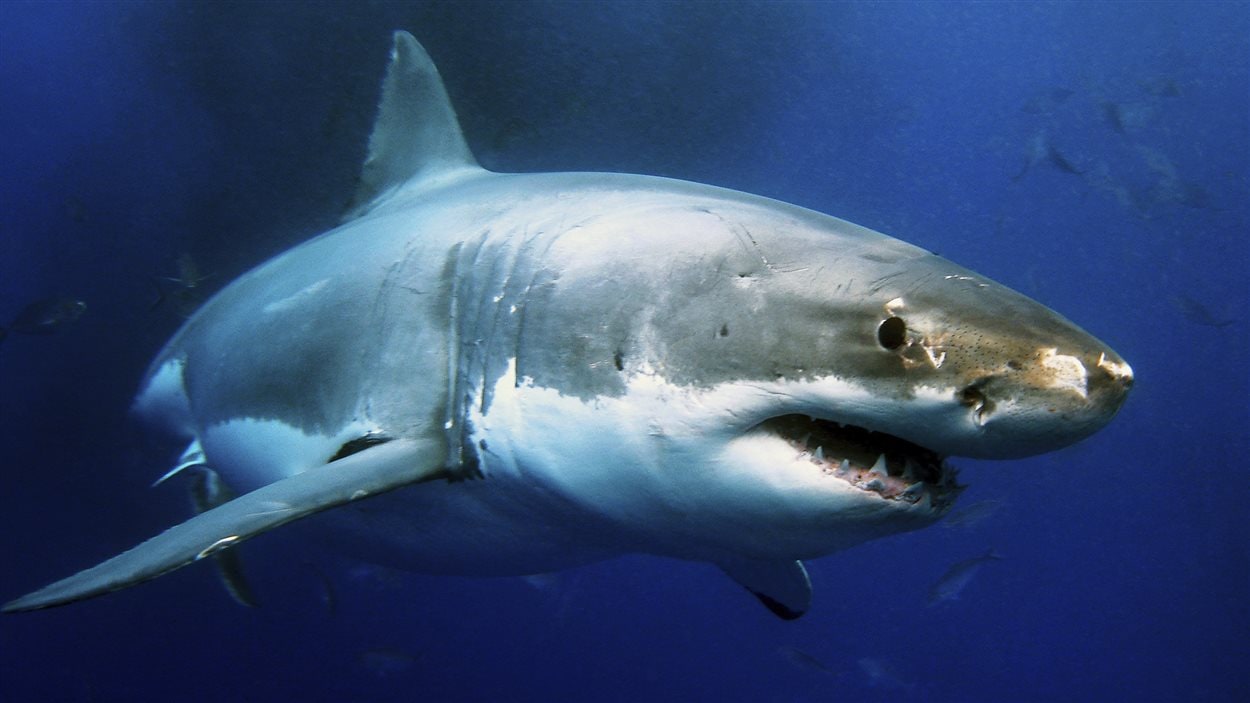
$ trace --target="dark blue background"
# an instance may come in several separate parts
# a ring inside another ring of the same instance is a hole
[[[611,700],[956,701],[1245,700],[1249,697],[1250,505],[1247,300],[1250,125],[1250,10],[1245,3],[990,4],[558,3],[1,3],[0,9],[0,319],[39,297],[66,293],[88,301],[88,314],[54,338],[11,337],[0,348],[0,597],[11,598],[128,547],[188,514],[178,487],[147,489],[180,448],[127,418],[128,401],[147,362],[180,321],[170,308],[151,310],[153,277],[172,274],[177,256],[189,251],[218,287],[266,257],[333,225],[353,192],[393,28],[410,29],[437,60],[479,160],[498,171],[611,170],[668,175],[761,193],[838,215],[932,249],[1051,305],[1111,344],[1134,365],[1139,384],[1116,422],[1081,446],[1018,462],[965,462],[963,505],[997,499],[1004,507],[971,529],[929,528],[812,562],[816,605],[802,621],[781,623],[709,566],[633,556],[542,580],[434,578],[363,567],[318,547],[298,524],[244,547],[264,608],[245,611],[224,597],[208,568],[191,568],[136,589],[59,610],[0,617],[0,698],[7,700]],[[928,608],[925,593],[949,565],[993,547],[1007,558],[984,567],[959,600]],[[1039,132],[1083,175],[1040,162],[1016,179]],[[1234,324],[1210,327],[1187,299]],[[799,662],[797,648],[829,669]],[[864,659],[888,671],[874,680]]]

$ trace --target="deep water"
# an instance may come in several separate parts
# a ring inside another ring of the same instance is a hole
[[[501,171],[608,170],[665,175],[756,192],[840,216],[926,247],[1047,303],[1110,344],[1134,365],[1138,384],[1118,418],[1101,433],[1067,450],[1014,462],[964,462],[962,507],[995,501],[979,522],[909,533],[810,562],[816,603],[803,620],[780,622],[711,566],[635,556],[541,578],[476,580],[405,574],[359,564],[317,545],[304,526],[286,528],[243,547],[263,607],[236,607],[202,565],[71,608],[0,617],[0,699],[7,701],[1107,701],[1250,701],[1250,529],[1249,276],[1250,186],[1250,5],[1244,2],[1074,3],[98,3],[5,2],[0,8],[0,316],[6,322],[31,301],[64,294],[87,302],[87,314],[46,337],[13,334],[0,345],[0,599],[7,600],[131,546],[189,514],[178,487],[147,488],[181,449],[126,413],[143,368],[179,323],[177,300],[156,305],[157,283],[188,253],[207,276],[193,292],[211,292],[272,254],[334,225],[353,193],[393,28],[411,30],[437,60],[472,146],[485,166]],[[953,564],[994,549],[1005,558],[984,564],[957,600],[928,605],[929,588]]]

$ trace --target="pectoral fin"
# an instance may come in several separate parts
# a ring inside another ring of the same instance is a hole
[[[445,453],[436,442],[397,439],[270,484],[194,517],[109,560],[3,605],[3,612],[25,611],[57,606],[119,590],[156,577],[239,544],[253,536],[314,513],[411,484],[449,477],[443,462]]]
[[[782,560],[778,561],[741,559],[717,564],[724,572],[754,595],[772,612],[783,619],[792,620],[802,616],[810,606],[812,593],[810,580],[802,562],[797,560]]]
[[[180,457],[177,464],[153,483],[151,487],[156,487],[175,476],[185,471],[197,469],[207,469],[206,459],[198,439],[191,442]]]

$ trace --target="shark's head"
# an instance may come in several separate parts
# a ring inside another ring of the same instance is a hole
[[[595,193],[585,221],[565,228],[545,249],[541,273],[512,311],[522,318],[514,365],[493,397],[514,399],[506,413],[515,428],[499,444],[572,495],[593,495],[624,523],[642,507],[632,496],[670,507],[648,523],[660,534],[680,533],[712,551],[723,547],[757,557],[808,557],[932,522],[942,515],[959,493],[947,457],[1016,458],[1061,448],[1094,433],[1114,416],[1132,383],[1131,369],[1110,348],[1046,307],[924,250],[839,220],[767,200],[674,184],[639,208],[640,194],[631,192],[628,212],[616,209],[613,197]],[[487,412],[484,436],[502,425]],[[714,554],[678,554],[715,560]]]

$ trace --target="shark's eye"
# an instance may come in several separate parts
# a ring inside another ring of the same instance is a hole
[[[907,335],[906,325],[902,318],[896,317],[889,317],[879,324],[877,332],[877,338],[879,343],[883,348],[893,351],[898,349],[905,344]]]

